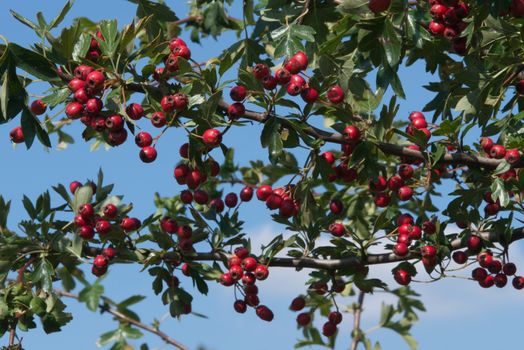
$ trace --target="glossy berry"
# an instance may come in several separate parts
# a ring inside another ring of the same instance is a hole
[[[94,210],[92,205],[88,203],[85,203],[79,207],[78,212],[82,217],[83,218],[88,221],[94,217]]]
[[[338,199],[333,199],[330,203],[330,210],[334,215],[338,215],[341,214],[344,208],[342,202]]]
[[[111,219],[116,217],[118,213],[118,209],[116,205],[110,203],[106,205],[105,205],[103,209],[103,211],[104,217],[109,218]]]
[[[409,273],[406,270],[402,269],[396,269],[394,273],[394,278],[397,283],[401,285],[408,285],[411,281],[411,277]]]
[[[243,86],[242,85],[238,85],[238,86],[233,87],[230,92],[230,96],[233,100],[238,102],[242,101],[246,98],[247,94],[247,89]]]
[[[267,266],[260,264],[258,266],[257,264],[255,271],[254,269],[254,274],[257,280],[266,280],[269,275],[269,271],[267,267]]]
[[[399,188],[397,192],[398,196],[401,201],[405,201],[411,199],[413,195],[413,190],[408,186],[403,186]]]
[[[93,264],[95,266],[98,268],[104,268],[108,266],[109,262],[108,260],[105,256],[101,255],[97,255],[94,259]]]
[[[144,111],[142,105],[137,103],[131,103],[126,109],[126,113],[129,117],[130,119],[134,120],[138,120],[144,116]]]
[[[249,256],[249,251],[247,248],[243,247],[237,247],[234,251],[234,253],[238,258],[243,259]]]
[[[166,125],[167,121],[165,114],[162,112],[156,112],[151,115],[151,122],[154,127],[160,128]]]
[[[111,260],[115,258],[117,253],[116,249],[114,247],[110,246],[108,247],[103,249],[102,251],[102,255],[106,257],[109,260]]]
[[[452,255],[453,260],[458,264],[464,264],[466,263],[468,258],[466,253],[463,251],[455,251]]]
[[[126,218],[123,218],[120,224],[120,227],[125,231],[133,231],[139,229],[141,225],[141,221],[136,218],[124,217]]]
[[[345,228],[343,224],[341,223],[334,223],[329,226],[329,230],[331,234],[337,237],[342,237],[345,233]]]
[[[342,88],[338,85],[334,85],[328,90],[327,95],[328,100],[332,103],[337,104],[341,103],[344,99],[344,92]]]
[[[230,208],[235,208],[238,203],[238,197],[236,193],[228,193],[225,198],[225,205]]]
[[[79,236],[84,239],[87,240],[89,240],[93,238],[95,233],[93,227],[88,225],[83,225],[85,226],[81,226],[78,232]]]
[[[140,159],[145,163],[150,163],[154,161],[157,157],[157,152],[155,148],[150,146],[146,146],[141,149],[139,155]]]
[[[149,133],[145,132],[139,132],[135,137],[135,141],[136,145],[142,148],[145,147],[151,146],[153,139],[151,135]]]
[[[340,324],[342,321],[343,317],[341,313],[337,311],[333,311],[329,313],[328,318],[329,322],[336,325]]]
[[[512,281],[512,284],[515,289],[520,290],[524,288],[524,277],[520,276],[515,276]]]
[[[253,69],[253,73],[256,79],[261,80],[265,77],[269,75],[270,73],[269,67],[267,65],[260,63],[258,64],[256,64]]]
[[[75,119],[80,117],[84,109],[84,106],[78,102],[70,102],[66,107],[65,114],[71,119]]]
[[[78,188],[82,187],[82,185],[81,183],[77,181],[70,182],[69,189],[72,194],[74,194]]]
[[[257,267],[257,263],[255,259],[251,257],[245,257],[242,261],[242,268],[246,271],[250,272],[255,271],[255,270]]]
[[[404,256],[406,256],[409,252],[409,248],[407,244],[405,243],[398,243],[394,245],[393,250],[394,254],[401,257]]]
[[[283,85],[288,84],[291,78],[291,72],[284,68],[280,68],[282,69],[277,70],[275,74],[275,78],[276,78],[278,84]]]
[[[262,185],[264,186],[261,186],[257,189],[256,194],[257,198],[262,201],[266,201],[271,194],[272,194],[272,190],[271,186],[267,185]]]
[[[482,242],[480,237],[473,235],[472,235],[467,238],[467,246],[470,251],[475,252],[479,251],[480,250],[482,246]]]
[[[104,220],[98,220],[95,227],[97,232],[101,235],[103,236],[107,234],[111,231],[111,225],[108,221]]]
[[[436,21],[431,21],[428,26],[428,30],[434,35],[443,35],[445,29],[445,25],[443,23]]]
[[[68,85],[70,89],[74,92],[75,92],[81,89],[84,89],[85,85],[85,81],[80,79],[75,78],[70,81],[69,81]]]
[[[75,78],[82,80],[86,80],[89,73],[90,73],[95,70],[94,69],[93,67],[85,65],[78,65],[74,70],[74,74]]]
[[[516,273],[517,269],[515,264],[510,262],[505,264],[504,264],[502,269],[503,273],[509,276],[513,275]]]
[[[227,110],[227,113],[230,118],[237,118],[243,116],[245,113],[245,107],[241,102],[237,102],[230,105]]]
[[[307,103],[313,103],[317,100],[318,96],[318,93],[316,89],[309,87],[302,90],[304,91],[301,92],[301,96],[303,100]]]
[[[505,157],[506,151],[505,147],[501,145],[496,144],[492,146],[489,153],[490,157],[497,159],[501,159]]]
[[[215,129],[208,129],[203,133],[202,138],[202,139],[204,143],[208,148],[212,148],[216,147],[221,144],[222,136],[219,130]]]
[[[31,112],[36,115],[40,115],[44,114],[47,108],[47,106],[41,99],[33,101],[30,107]]]
[[[388,188],[392,191],[398,191],[404,184],[404,180],[398,175],[394,175],[388,179]]]
[[[405,224],[409,225],[413,225],[414,224],[414,220],[411,214],[405,213],[406,214],[402,214],[397,217],[397,225],[400,226]]]
[[[379,192],[375,195],[374,200],[375,204],[379,207],[384,207],[388,206],[391,200],[391,198],[388,193],[383,192]]]
[[[347,125],[343,131],[343,135],[346,140],[350,142],[355,142],[359,141],[361,134],[359,128],[355,126],[351,125],[348,126]]]
[[[193,198],[195,202],[201,205],[204,205],[208,203],[209,201],[209,196],[207,192],[203,190],[196,190],[193,195]]]
[[[166,217],[164,217],[160,222],[160,226],[163,231],[167,233],[172,234],[176,233],[178,230],[178,226],[177,222],[173,219]]]
[[[94,71],[90,73],[87,76],[85,81],[88,88],[92,89],[94,91],[100,91],[103,87],[104,81],[105,83],[105,78],[102,72],[98,71]]]
[[[246,202],[250,201],[252,199],[253,195],[254,192],[252,187],[244,187],[241,191],[240,193],[240,197],[241,201]]]
[[[494,143],[491,138],[487,137],[482,137],[480,141],[480,144],[484,151],[489,154],[490,151],[494,144]]]
[[[520,154],[518,150],[519,149],[508,149],[506,152],[505,157],[506,161],[511,164],[515,164],[519,162],[520,160]]]

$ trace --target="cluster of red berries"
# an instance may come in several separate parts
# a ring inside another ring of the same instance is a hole
[[[329,337],[333,336],[336,332],[338,328],[338,324],[342,323],[343,315],[338,311],[331,311],[328,315],[328,321],[324,323],[322,328],[322,332],[324,336]],[[298,312],[303,310],[306,305],[306,300],[303,296],[299,296],[292,300],[290,307],[290,310]],[[302,312],[297,315],[296,320],[299,327],[306,327],[311,323],[312,317],[310,312]]]
[[[503,145],[495,144],[491,138],[487,137],[482,137],[480,143],[481,147],[489,158],[500,159],[505,159],[509,163],[513,165],[520,161],[520,154],[519,150],[515,148],[511,149],[506,149]]]
[[[388,180],[382,176],[378,176],[375,180],[370,180],[368,185],[369,189],[374,195],[374,202],[379,207],[385,207],[390,204],[393,192],[395,193],[399,200],[404,201],[410,200],[413,195],[413,189],[404,183],[413,177],[414,168],[409,164],[401,164],[396,175],[391,176]]]
[[[457,54],[462,55],[466,54],[466,38],[459,38],[460,34],[464,31],[467,25],[463,20],[469,13],[469,8],[467,4],[458,0],[430,0],[429,2],[431,6],[430,13],[433,19],[428,25],[428,29],[433,35],[446,37],[445,38],[452,41],[453,49]]]
[[[303,52],[298,52],[283,63],[283,67],[278,69],[273,76],[270,69],[266,64],[260,63],[256,64],[253,68],[253,74],[256,79],[260,81],[264,89],[269,90],[273,90],[279,85],[284,86],[288,94],[292,96],[301,95],[302,99],[307,103],[314,103],[319,98],[319,94],[317,90],[309,85],[305,78],[300,73],[308,68],[308,56]],[[236,102],[230,105],[227,112],[230,118],[238,118],[245,114],[245,108],[243,102],[246,98],[248,93],[247,89],[243,85],[239,85],[232,88],[229,96]],[[337,104],[343,102],[344,98],[344,91],[340,86],[334,85],[327,91],[326,96],[330,103]]]
[[[338,222],[334,222],[329,226],[329,230],[331,234],[337,237],[341,237],[346,233],[346,229],[344,225],[342,223]],[[342,201],[338,199],[332,199],[329,206],[330,210],[331,213],[335,215],[339,215],[343,213],[344,207]]]
[[[178,238],[178,245],[182,253],[189,252],[193,251],[192,228],[188,225],[179,225],[174,219],[167,217],[163,217],[160,222],[160,226],[163,231],[169,234],[177,234]]]
[[[258,317],[265,321],[272,321],[274,317],[273,312],[266,306],[260,304],[260,300],[258,294],[259,290],[256,284],[257,280],[260,281],[267,279],[269,275],[268,266],[258,263],[255,257],[251,256],[248,249],[244,247],[239,247],[234,250],[234,255],[228,259],[228,271],[222,274],[219,278],[219,282],[226,287],[235,286],[244,295],[244,299],[236,299],[233,306],[236,312],[241,313],[245,313],[248,306],[256,309],[256,313]],[[242,287],[239,285],[241,280]]]
[[[473,280],[477,281],[482,288],[489,288],[495,285],[496,287],[501,288],[506,287],[509,277],[514,276],[512,282],[513,287],[519,290],[524,288],[524,277],[515,275],[517,271],[516,264],[509,262],[505,263],[495,258],[490,250],[486,250],[477,254],[476,260],[480,266],[472,270],[471,276]],[[455,262],[459,264],[465,264],[468,259],[467,253],[463,251],[457,251],[453,253],[452,257]],[[468,250],[471,245],[478,250],[480,245],[471,244],[468,240]],[[477,238],[473,241],[481,241],[477,236],[469,236]]]
[[[426,142],[429,140],[431,136],[431,132],[428,128],[428,124],[423,113],[419,112],[420,111],[417,111],[410,113],[409,117],[410,123],[406,128],[406,133],[410,135],[414,135],[414,129],[416,129],[424,133],[424,134],[426,138]]]
[[[265,202],[268,209],[273,210],[279,210],[279,215],[285,218],[289,218],[297,215],[300,207],[300,202],[296,200],[293,196],[294,186],[290,185],[285,187],[281,187],[274,189],[268,185],[261,185],[256,191],[256,195],[258,200]]]
[[[91,61],[96,62],[97,62],[100,57],[102,53],[101,50],[100,45],[97,39],[92,37],[90,43],[90,47],[86,55],[86,58]],[[96,37],[101,40],[103,41],[104,39],[102,33],[99,31],[96,32]]]
[[[141,227],[141,220],[121,214],[117,206],[111,203],[106,204],[102,207],[89,203],[85,203],[78,208],[78,213],[74,218],[74,222],[77,228],[77,232],[80,237],[85,240],[93,240],[96,231],[102,241],[111,231],[120,230],[124,232],[129,232],[137,230]],[[70,191],[73,195],[83,184],[77,181],[72,181],[69,186]],[[93,267],[93,273],[98,276],[106,272],[101,266],[104,264],[95,264],[96,270]],[[96,191],[96,185],[90,181],[87,185],[92,187],[94,194]],[[109,253],[105,255],[107,259],[111,260],[114,256]]]
[[[93,261],[92,274],[98,277],[104,275],[107,271],[110,261],[114,259],[116,255],[116,249],[111,246],[103,249],[101,254],[96,256]]]
[[[321,154],[324,159],[332,168],[333,172],[328,175],[328,181],[333,182],[339,180],[348,183],[354,181],[358,175],[357,170],[353,168],[349,168],[349,158],[353,152],[356,146],[360,142],[361,136],[361,131],[357,126],[351,125],[347,125],[342,132],[343,137],[346,142],[340,146],[342,153],[339,164],[335,165],[336,158],[334,154],[328,151]]]
[[[412,242],[420,240],[423,232],[427,235],[433,235],[436,231],[436,226],[434,222],[429,220],[423,223],[422,227],[415,225],[414,218],[409,214],[404,213],[398,216],[396,221],[397,241],[393,248],[393,251],[395,255],[403,257],[408,255],[409,253],[410,246]],[[435,247],[431,245],[426,245],[421,247],[421,253],[423,262],[426,267],[432,267],[436,265],[436,254],[437,252]]]
[[[491,196],[491,192],[487,191],[489,192],[484,193],[483,200],[487,203],[485,207],[484,206],[484,211],[486,216],[493,216],[497,215],[501,208],[499,199],[498,198],[495,202]],[[514,197],[514,193],[510,191],[509,193],[510,197]]]

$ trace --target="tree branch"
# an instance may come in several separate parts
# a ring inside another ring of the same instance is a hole
[[[129,317],[119,311],[115,308],[111,307],[106,307],[106,305],[100,304],[99,307],[102,310],[109,313],[121,321],[126,322],[146,331],[158,336],[165,342],[175,347],[180,350],[190,350],[186,346],[177,341],[158,329],[148,325],[144,324],[139,321]],[[61,296],[79,300],[79,296],[75,294],[68,292],[60,290],[55,290],[56,294]]]
[[[363,305],[365,294],[362,290],[361,292],[360,290],[357,303],[354,308],[354,322],[352,334],[352,341],[351,345],[350,350],[356,350],[358,345],[362,339],[361,334],[360,326],[361,320],[361,316],[363,309]]]
[[[273,267],[300,268],[306,268],[332,270],[356,267],[364,265],[370,265],[385,264],[420,259],[421,257],[419,251],[413,251],[406,256],[400,257],[393,253],[367,254],[363,257],[355,255],[336,259],[332,259],[305,257],[295,258],[279,257],[275,257],[266,262],[262,261],[261,262]],[[182,255],[177,252],[167,252],[162,255],[162,259],[166,261],[221,261],[225,262],[233,255],[222,252],[195,253],[191,255]],[[495,243],[502,241],[500,234],[493,232],[484,232],[477,234],[483,239]],[[457,238],[450,242],[449,246],[451,251],[459,250],[466,247],[466,242],[461,239]],[[513,230],[511,242],[513,242],[524,238],[524,227]],[[95,256],[101,253],[101,249],[89,246],[85,246],[83,253],[89,256]],[[121,257],[124,261],[126,257]]]

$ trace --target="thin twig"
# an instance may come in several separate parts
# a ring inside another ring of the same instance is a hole
[[[165,342],[181,350],[190,350],[186,346],[177,341],[158,329],[140,322],[123,314],[115,308],[111,307],[108,308],[106,305],[100,304],[99,307],[102,310],[109,313],[121,321],[126,322],[135,326],[141,329],[156,335],[162,339]],[[79,296],[75,294],[60,290],[54,291],[59,295],[65,297],[71,298],[79,300]]]
[[[365,294],[366,293],[360,290],[357,303],[354,309],[354,321],[352,335],[352,341],[351,345],[350,350],[356,350],[358,345],[361,341],[362,338],[360,333],[361,333],[360,327],[361,321],[361,316],[363,309],[363,305]]]

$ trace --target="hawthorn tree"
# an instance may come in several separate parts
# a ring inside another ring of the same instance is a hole
[[[483,288],[524,287],[524,282],[510,256],[509,244],[524,237],[522,193],[524,186],[519,149],[523,147],[522,131],[524,80],[522,60],[524,1],[401,0],[243,0],[241,19],[228,14],[233,0],[191,0],[189,16],[181,18],[161,1],[129,0],[138,7],[133,22],[119,27],[114,18],[95,23],[86,18],[77,18],[56,37],[49,31],[60,26],[74,2],[69,1],[55,18],[48,20],[39,12],[35,21],[11,12],[20,23],[33,29],[38,41],[28,49],[4,39],[0,51],[0,124],[17,118],[21,123],[8,134],[13,142],[31,148],[36,138],[45,147],[63,146],[76,138],[91,142],[93,147],[138,147],[136,162],[154,163],[158,153],[173,159],[175,181],[185,189],[172,198],[155,197],[155,213],[146,218],[133,218],[130,206],[104,182],[101,170],[96,181],[61,183],[34,200],[22,198],[28,216],[14,230],[6,226],[10,202],[0,196],[0,332],[8,337],[6,349],[22,349],[20,333],[37,327],[37,317],[45,333],[60,331],[71,319],[62,298],[76,298],[90,309],[110,313],[119,327],[102,335],[99,344],[113,343],[111,349],[130,349],[129,341],[149,331],[177,349],[188,348],[154,325],[145,324],[130,307],[142,299],[133,296],[118,303],[103,295],[102,281],[88,282],[86,260],[93,275],[102,277],[113,264],[138,264],[151,275],[153,289],[175,318],[191,314],[194,293],[207,294],[209,282],[230,288],[232,309],[238,313],[253,312],[264,322],[279,316],[259,299],[258,290],[273,268],[308,269],[310,278],[302,293],[289,303],[304,338],[296,346],[321,345],[334,349],[337,335],[351,338],[351,348],[381,349],[360,327],[365,295],[378,289],[398,297],[398,304],[383,305],[379,325],[398,332],[413,350],[417,346],[409,331],[425,307],[409,286],[412,281],[435,281],[458,274],[449,272],[452,260],[465,277]],[[434,93],[432,101],[420,101],[420,109],[407,116],[398,114],[400,101],[406,98],[399,69],[420,61],[440,79],[423,87]],[[264,201],[268,209],[264,214],[284,231],[262,247],[261,254],[254,255],[239,210],[253,200]],[[227,131],[253,124],[262,126],[260,135],[253,135],[268,152],[264,157],[239,165],[234,159],[235,142]],[[219,39],[225,32],[234,32],[239,40],[202,63],[191,59],[191,48],[202,40]],[[174,128],[182,128],[188,135],[177,153],[156,144]],[[336,332],[343,315],[336,301],[350,296],[354,330]],[[398,286],[368,277],[369,265],[386,264]],[[49,88],[42,99],[29,100],[32,84],[47,81]],[[86,125],[81,136],[66,133],[70,123]],[[191,279],[196,289],[187,290],[179,286],[179,278]],[[436,207],[431,199],[440,195],[448,197],[445,207]],[[153,135],[139,129],[150,122],[159,131]],[[455,187],[452,193],[440,193],[443,183]],[[383,100],[387,89],[394,91],[390,100]],[[237,189],[225,194],[225,185]],[[180,38],[188,32],[190,41]]]

